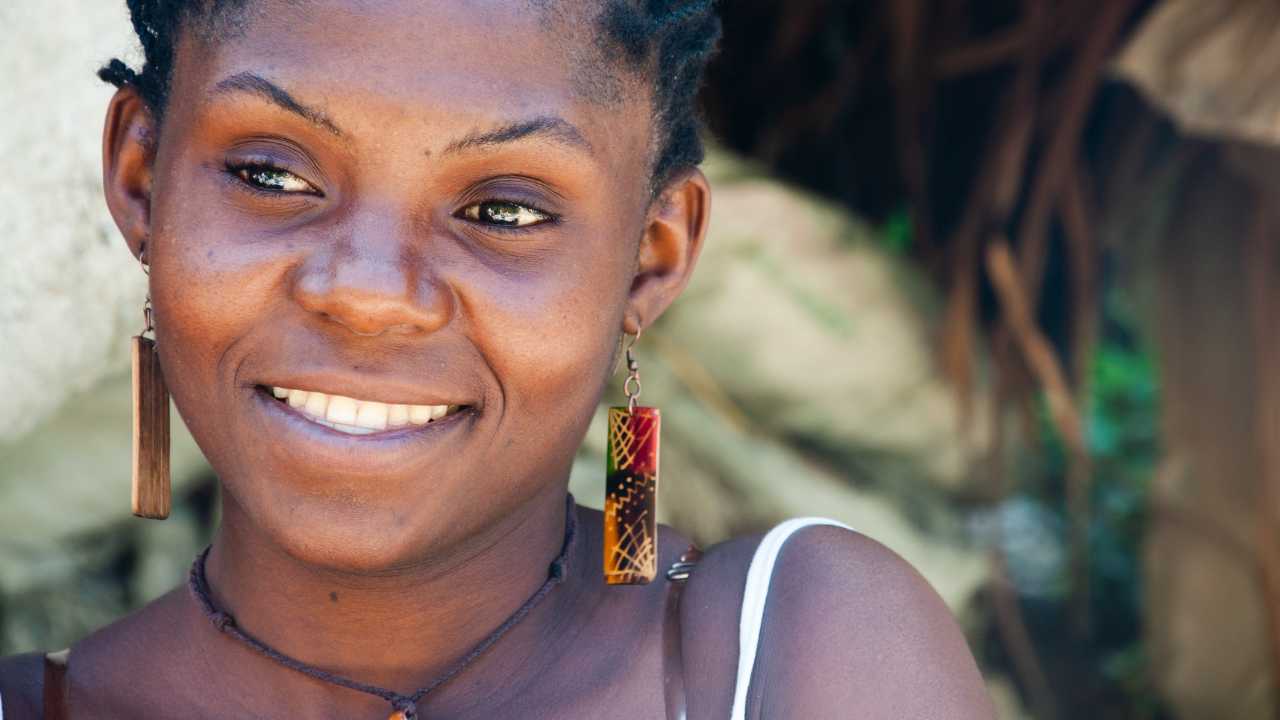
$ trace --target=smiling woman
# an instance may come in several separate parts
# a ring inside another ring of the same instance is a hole
[[[622,335],[637,336],[673,302],[687,284],[706,233],[710,191],[702,172],[693,96],[720,28],[709,2],[698,0],[385,0],[129,0],[147,62],[139,72],[113,60],[101,74],[120,88],[107,111],[103,161],[107,204],[129,248],[149,269],[150,305],[163,384],[220,479],[223,515],[214,543],[193,564],[190,584],[76,644],[68,656],[11,658],[0,663],[0,707],[8,717],[492,718],[990,717],[980,678],[955,624],[932,590],[901,560],[871,540],[821,521],[790,523],[766,538],[741,538],[700,553],[669,527],[650,538],[656,582],[618,586],[604,583],[599,565],[616,535],[602,514],[577,507],[566,493],[570,466],[615,363]]]

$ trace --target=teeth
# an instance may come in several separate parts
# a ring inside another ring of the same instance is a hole
[[[433,407],[429,406],[411,405],[409,408],[409,418],[412,423],[418,425],[426,424],[432,419]]]
[[[312,392],[308,394],[305,404],[302,408],[304,412],[314,418],[321,419],[325,419],[326,415],[326,410],[329,403],[329,396],[319,392]]]
[[[422,425],[442,418],[458,410],[460,406],[452,405],[420,405],[390,404],[374,401],[364,401],[344,396],[272,386],[271,391],[274,397],[287,401],[290,406],[300,409],[305,416],[318,423],[345,433],[361,435],[404,426],[409,424]]]
[[[357,404],[353,398],[336,395],[330,397],[327,412],[324,418],[330,422],[339,424],[352,425],[356,424]]]
[[[317,423],[349,434],[362,435],[374,433],[377,430],[358,426],[330,422],[326,420],[315,419]]]
[[[355,424],[360,427],[376,430],[384,430],[388,425],[388,417],[389,413],[388,406],[384,403],[369,401],[362,401],[359,405]]]

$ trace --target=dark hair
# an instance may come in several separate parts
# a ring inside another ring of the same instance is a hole
[[[699,164],[704,157],[696,99],[705,66],[715,50],[722,29],[714,8],[714,0],[603,0],[604,6],[598,17],[600,39],[605,57],[618,57],[628,70],[639,73],[650,84],[658,147],[651,176],[652,190],[657,192],[676,171]],[[126,0],[132,23],[145,55],[141,71],[135,71],[119,59],[113,59],[97,73],[101,79],[118,87],[134,87],[159,120],[166,107],[176,42],[184,25],[193,19],[206,25],[242,8],[247,0]]]

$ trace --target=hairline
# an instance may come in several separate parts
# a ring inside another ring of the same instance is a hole
[[[666,169],[661,178],[658,173],[669,131],[657,103],[656,57],[652,55],[641,60],[624,57],[606,25],[617,0],[601,0],[597,3],[580,0],[521,0],[524,6],[538,13],[540,24],[549,31],[574,29],[574,33],[589,32],[590,38],[576,38],[565,46],[574,49],[569,52],[570,78],[575,91],[584,100],[602,107],[618,107],[629,102],[641,104],[647,117],[650,130],[647,143],[646,172],[649,194],[656,199],[671,178],[693,165],[682,163]],[[184,35],[193,34],[200,42],[213,43],[243,36],[251,19],[246,17],[258,0],[192,0],[177,11],[167,77],[163,78],[158,101],[162,106],[152,110],[162,124]],[[285,0],[292,5],[300,0]]]

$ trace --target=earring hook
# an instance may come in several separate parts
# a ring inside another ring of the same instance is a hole
[[[633,335],[624,331],[619,338],[619,351],[615,356],[615,360],[611,368],[609,375],[615,375],[622,359],[630,353],[638,341],[643,330],[642,328]]]
[[[638,363],[633,350],[641,335],[643,327],[638,327],[637,331],[625,349],[625,356],[629,374],[623,389],[628,401],[628,413],[634,413],[642,391],[642,387]]]
[[[143,314],[144,320],[144,328],[140,334],[144,337],[147,332],[154,332],[153,309],[148,286],[148,290],[144,304]],[[149,265],[146,260],[146,241],[143,241],[140,246],[138,258],[144,273],[149,277]]]

